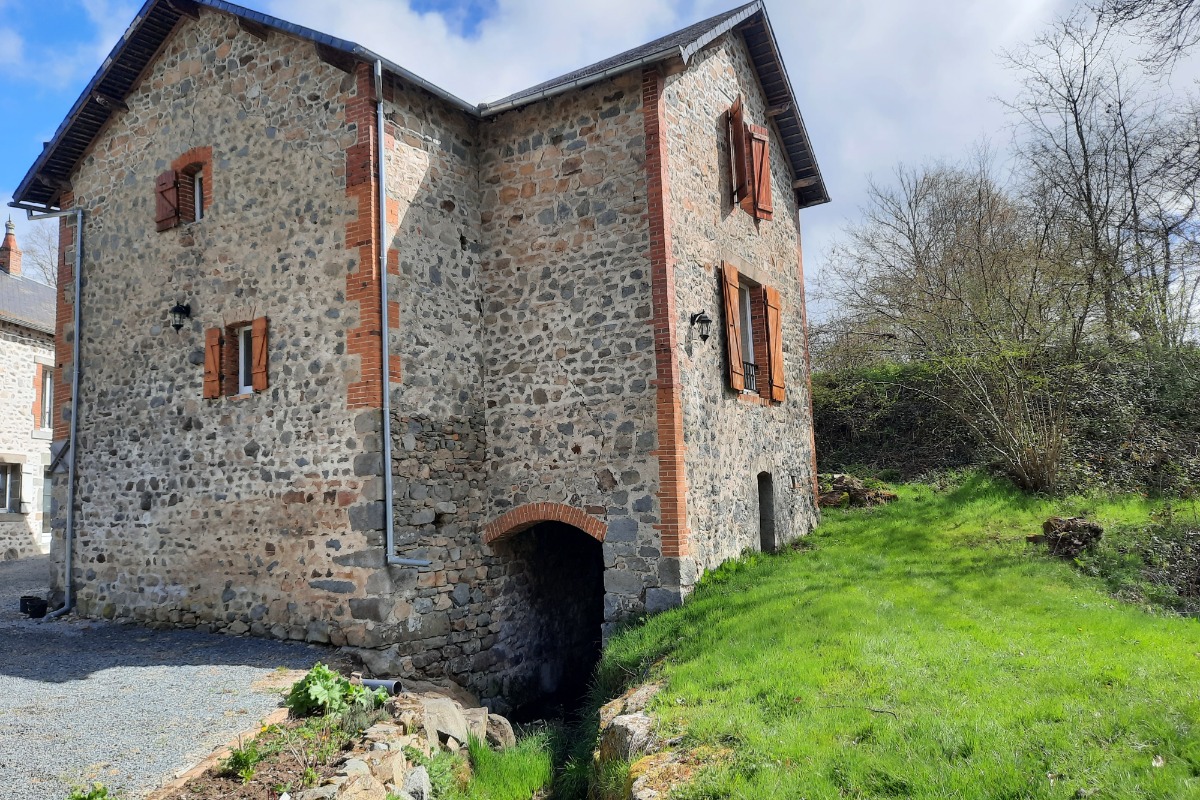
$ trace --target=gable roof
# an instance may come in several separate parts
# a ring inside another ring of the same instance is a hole
[[[774,117],[796,179],[795,191],[800,208],[830,201],[775,40],[762,0],[736,8],[634,49],[497,101],[474,106],[360,45],[221,0],[147,0],[132,23],[98,70],[14,193],[14,207],[55,208],[62,188],[107,120],[122,107],[124,98],[135,88],[141,76],[183,16],[197,16],[200,6],[230,14],[249,25],[260,26],[313,42],[328,60],[337,56],[364,62],[380,62],[386,71],[433,94],[455,108],[475,118],[487,118],[638,67],[680,56],[686,64],[694,53],[723,34],[736,29],[743,34],[770,107],[780,110]]]
[[[56,312],[55,305],[55,291],[52,287],[21,277],[0,271],[0,321],[10,322],[18,325],[52,335],[55,329]]]

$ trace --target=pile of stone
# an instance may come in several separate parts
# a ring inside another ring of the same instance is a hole
[[[1103,528],[1099,524],[1082,517],[1065,518],[1054,516],[1043,522],[1043,534],[1025,537],[1028,543],[1035,544],[1043,544],[1047,546],[1051,554],[1068,559],[1073,559],[1096,544],[1103,536]]]
[[[891,492],[866,487],[863,481],[846,474],[823,475],[819,477],[820,492],[818,498],[818,505],[825,508],[840,507],[864,507],[887,504],[897,500],[898,496]]]
[[[436,800],[428,771],[411,760],[405,751],[408,747],[428,757],[440,749],[455,752],[465,749],[471,735],[499,750],[515,745],[514,731],[508,720],[483,708],[465,705],[447,692],[422,691],[401,693],[389,699],[384,706],[390,717],[366,730],[360,744],[348,754],[337,774],[324,785],[297,793],[294,800],[387,800],[389,794],[402,800]]]

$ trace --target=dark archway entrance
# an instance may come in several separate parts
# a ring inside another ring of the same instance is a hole
[[[601,651],[604,614],[604,567],[601,541],[564,522],[546,521],[492,544],[498,554],[507,564],[508,578],[503,605],[506,609],[505,650],[517,657],[506,685],[506,699],[513,709],[510,713],[515,722],[560,717],[575,710],[584,697]]]
[[[771,553],[775,552],[778,546],[775,521],[775,510],[773,480],[770,473],[765,472],[758,474],[759,525],[760,535],[760,548],[762,552]]]

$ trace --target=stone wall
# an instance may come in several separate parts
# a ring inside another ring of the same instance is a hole
[[[346,392],[363,368],[347,351],[347,330],[355,327],[360,308],[346,297],[346,276],[359,268],[357,250],[348,249],[346,230],[359,211],[346,191],[347,152],[361,133],[347,121],[346,106],[358,91],[353,77],[319,60],[312,45],[274,33],[266,43],[240,28],[232,16],[204,11],[199,21],[184,21],[73,177],[74,203],[85,211],[82,367],[75,577],[79,612],[165,623],[206,624],[219,629],[340,643],[363,638],[348,601],[377,569],[346,562],[346,555],[381,545],[369,502],[379,498],[378,481],[366,462],[377,449],[378,412],[349,408]],[[247,396],[202,400],[205,330],[265,316],[270,320],[269,389]],[[157,233],[155,226],[155,177],[185,153],[205,146],[212,149],[211,200],[204,220]],[[167,311],[177,302],[190,302],[193,316],[178,334],[170,328]],[[56,494],[65,498],[65,480],[57,479]],[[71,368],[64,362],[60,387]]]
[[[776,128],[770,127],[774,220],[757,222],[731,201],[730,168],[723,116],[739,93],[745,99],[747,123],[768,125],[764,98],[742,39],[737,33],[726,35],[693,57],[687,70],[667,77],[663,96],[669,158],[670,206],[676,289],[676,325],[684,422],[690,544],[698,573],[711,568],[747,548],[759,548],[758,474],[767,471],[773,478],[777,537],[782,541],[808,533],[818,520],[813,489],[813,452],[804,313],[804,289],[799,254],[800,230],[790,171]],[[734,263],[742,274],[781,291],[787,399],[781,404],[764,405],[758,395],[737,396],[728,387],[719,273],[723,261]],[[690,315],[704,310],[715,322],[710,340],[703,344],[690,324]]]
[[[644,125],[639,72],[634,72],[506,114],[483,124],[481,153],[484,357],[488,460],[486,516],[489,520],[529,503],[554,502],[582,510],[608,524],[604,545],[605,619],[609,624],[641,610],[659,585],[658,466],[653,454],[657,444],[647,216]],[[494,612],[505,618],[521,600],[509,594]]]
[[[39,364],[48,369],[53,362],[53,341],[49,335],[7,322],[0,322],[0,398],[0,464],[20,464],[22,478],[22,514],[6,514],[0,508],[0,561],[45,553],[47,543],[43,537],[43,496],[44,474],[50,458],[50,434],[40,429],[34,411],[40,391],[38,380]]]

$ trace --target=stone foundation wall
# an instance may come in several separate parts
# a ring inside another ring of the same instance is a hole
[[[759,548],[758,473],[773,475],[777,537],[783,542],[811,531],[818,518],[813,487],[813,450],[804,313],[804,288],[799,255],[800,229],[791,176],[776,128],[770,128],[774,219],[757,222],[731,201],[730,168],[723,116],[739,93],[744,98],[747,122],[768,125],[764,98],[741,37],[730,33],[694,56],[687,71],[667,76],[664,94],[675,268],[679,372],[681,377],[691,551],[699,573],[748,548]],[[781,291],[787,399],[781,404],[764,405],[758,395],[736,396],[728,387],[719,273],[723,261],[734,263],[743,274]],[[690,315],[703,310],[714,320],[712,339],[703,344],[690,324]]]
[[[43,554],[43,476],[50,459],[50,435],[38,427],[34,411],[40,389],[38,384],[39,364],[50,369],[53,362],[53,342],[49,335],[7,322],[0,322],[0,464],[19,464],[22,483],[22,512],[8,515],[0,506],[0,561]]]

